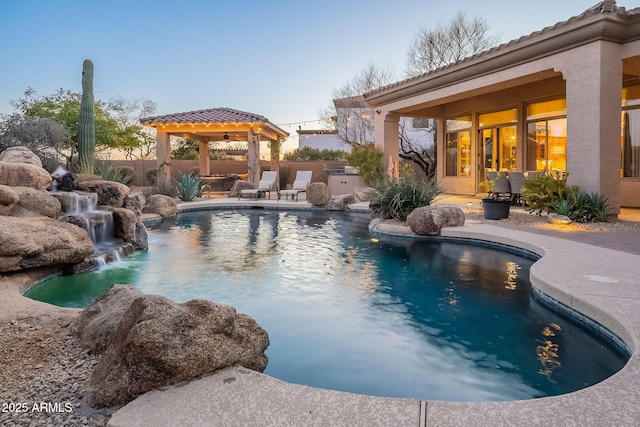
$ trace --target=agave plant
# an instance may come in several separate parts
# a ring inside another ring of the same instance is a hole
[[[173,179],[176,185],[178,190],[178,197],[183,201],[191,201],[199,197],[202,197],[203,191],[209,187],[203,183],[202,185],[202,180],[199,175],[192,173],[188,174],[181,174],[179,181]]]
[[[608,208],[608,201],[606,197],[598,193],[587,193],[578,189],[571,191],[567,198],[557,201],[549,206],[549,211],[564,215],[577,222],[587,223],[588,222],[608,222],[608,216],[607,212]]]

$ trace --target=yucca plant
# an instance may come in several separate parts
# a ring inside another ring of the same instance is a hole
[[[179,181],[173,179],[177,187],[178,192],[178,196],[181,200],[186,201],[191,201],[203,195],[203,191],[209,187],[206,185],[202,184],[202,180],[199,175],[192,173],[187,174],[181,174]]]

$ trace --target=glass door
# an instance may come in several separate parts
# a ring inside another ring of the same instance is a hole
[[[480,146],[478,151],[481,158],[479,162],[479,180],[485,180],[487,172],[501,171],[506,172],[516,170],[516,154],[517,126],[513,125],[507,126],[498,126],[490,128],[481,129],[479,132],[479,140]]]

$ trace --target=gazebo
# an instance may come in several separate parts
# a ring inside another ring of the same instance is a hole
[[[171,135],[199,141],[199,170],[201,175],[210,175],[210,167],[208,153],[208,142],[215,142],[248,141],[248,179],[252,182],[258,184],[260,177],[259,146],[260,140],[276,141],[281,138],[287,138],[289,134],[270,122],[265,116],[224,107],[149,117],[140,119],[142,125],[155,128],[157,132],[157,141],[156,152],[158,172],[158,184],[168,184],[171,176],[170,166],[171,162],[171,154],[170,139]]]

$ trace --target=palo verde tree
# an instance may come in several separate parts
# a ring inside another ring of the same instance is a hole
[[[78,141],[79,163],[79,170],[83,173],[94,174],[95,146],[95,115],[93,89],[94,66],[91,60],[85,59],[83,63],[82,80],[82,96],[80,104],[78,127]]]
[[[134,99],[116,98],[106,102],[94,99],[95,126],[95,151],[99,154],[115,149],[124,151],[127,158],[136,159],[148,157],[155,149],[155,136],[139,124],[139,117],[154,115],[156,106],[152,101]],[[26,88],[23,97],[10,101],[16,112],[9,117],[40,118],[51,119],[63,126],[67,130],[69,137],[64,142],[64,147],[59,147],[58,151],[66,158],[66,167],[71,168],[77,164],[79,112],[82,94],[61,88],[49,95],[39,95],[34,88]]]
[[[155,153],[156,142],[155,131],[154,129],[140,125],[140,119],[154,115],[157,109],[157,104],[153,101],[145,99],[128,99],[121,97],[116,97],[108,101],[106,105],[106,109],[117,124],[116,144],[117,148],[123,151],[127,159],[146,159]]]

